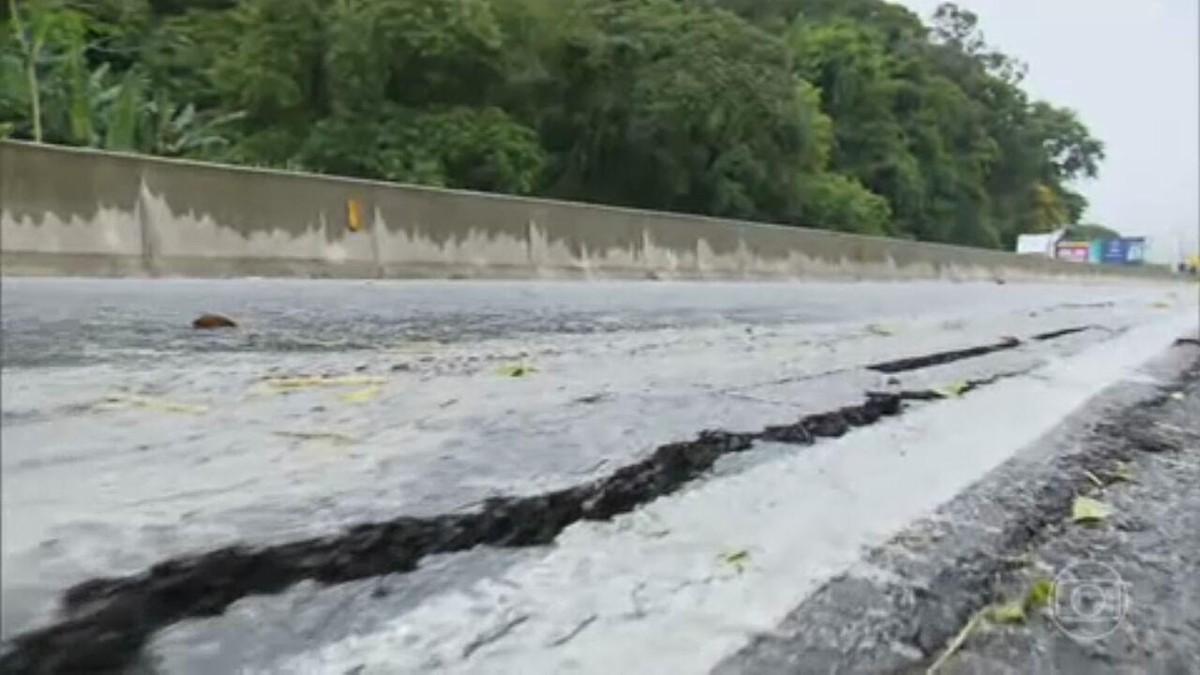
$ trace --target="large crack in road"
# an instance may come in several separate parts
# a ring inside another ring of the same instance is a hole
[[[901,413],[904,400],[929,401],[948,397],[946,393],[928,391],[892,393],[870,392],[862,404],[805,416],[795,423],[766,427],[758,432],[704,431],[695,440],[661,445],[645,460],[619,468],[602,479],[534,496],[490,499],[476,512],[421,518],[401,517],[387,522],[359,525],[339,535],[259,548],[233,547],[165,561],[134,577],[88,580],[63,594],[65,618],[54,625],[16,637],[0,663],[6,673],[55,673],[122,669],[130,663],[153,632],[182,619],[220,614],[235,601],[248,595],[277,593],[303,580],[333,583],[414,570],[424,556],[461,551],[477,546],[516,547],[547,545],[569,525],[582,520],[607,520],[675,491],[706,473],[721,456],[749,450],[757,439],[807,446],[822,438],[837,438],[852,430]],[[961,395],[1002,378],[1004,374],[963,383],[954,395]]]
[[[867,425],[900,412],[901,399],[899,395],[873,394],[862,404],[804,417],[794,424],[769,427],[758,433],[702,432],[695,440],[659,446],[647,459],[620,468],[600,480],[535,496],[490,499],[477,512],[421,518],[401,517],[388,522],[357,526],[340,535],[261,548],[233,547],[164,562],[135,577],[92,580],[68,590],[64,598],[66,619],[54,625],[13,639],[13,648],[0,662],[6,672],[51,673],[90,669],[119,669],[130,662],[152,632],[183,618],[220,614],[230,603],[247,595],[278,592],[305,579],[330,583],[413,570],[424,556],[465,550],[480,545],[508,547],[545,545],[568,526],[581,520],[605,520],[674,491],[709,470],[720,456],[748,450],[758,438],[810,445],[815,439],[841,436],[853,427]]]
[[[978,357],[1002,351],[1015,349],[1023,345],[1023,341],[1014,337],[1005,337],[996,343],[955,350],[950,350],[878,363],[867,366],[868,370],[888,374],[893,374],[923,369]],[[1042,342],[1072,335],[1089,330],[1093,326],[1075,326],[1042,333],[1032,336],[1029,340]]]
[[[834,438],[902,412],[903,401],[932,401],[964,394],[1002,379],[1022,374],[1028,369],[961,382],[952,391],[930,390],[867,393],[863,403],[809,415],[793,423],[766,426],[758,432],[703,431],[694,440],[660,445],[646,459],[618,468],[602,478],[533,496],[490,498],[475,512],[443,514],[425,518],[405,517],[352,527],[340,534],[263,547],[233,546],[163,561],[140,574],[128,577],[92,579],[64,592],[62,618],[50,626],[14,637],[0,660],[0,670],[16,673],[55,673],[106,670],[117,671],[131,664],[153,633],[183,619],[219,615],[232,603],[247,596],[278,593],[304,580],[337,583],[415,570],[424,557],[467,550],[477,546],[520,547],[547,545],[574,522],[607,520],[675,491],[709,471],[721,456],[748,451],[757,440],[809,445],[822,438]],[[1019,346],[1021,341],[1011,337],[996,345],[938,352],[893,362],[894,372],[932,366]],[[1051,337],[1073,334],[1087,328],[1070,328]]]

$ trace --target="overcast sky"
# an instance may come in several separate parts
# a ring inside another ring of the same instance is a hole
[[[1200,0],[960,0],[957,4],[976,13],[988,43],[1030,65],[1025,87],[1033,96],[1076,110],[1095,136],[1106,144],[1106,156],[1099,179],[1079,185],[1092,206],[1085,219],[1112,227],[1127,235],[1145,235],[1153,238],[1149,253],[1156,259],[1174,261],[1180,237],[1189,252],[1196,250],[1200,211]],[[927,21],[942,0],[900,0]]]

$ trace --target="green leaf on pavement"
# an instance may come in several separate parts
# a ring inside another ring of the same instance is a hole
[[[733,567],[739,573],[741,573],[750,560],[750,555],[748,551],[744,549],[723,553],[720,557],[723,562]]]
[[[1038,578],[1022,598],[994,605],[987,609],[987,618],[994,623],[1015,624],[1025,623],[1028,619],[1029,612],[1039,609],[1048,605],[1054,591],[1054,585],[1051,580],[1044,578]]]
[[[1100,522],[1108,518],[1111,514],[1111,508],[1107,505],[1097,500],[1087,497],[1081,496],[1077,496],[1074,501],[1072,508],[1072,520],[1077,523],[1095,523]]]
[[[993,606],[988,613],[988,618],[992,621],[998,623],[1024,623],[1027,618],[1024,601],[1015,600],[1009,602]]]
[[[1038,579],[1030,588],[1025,599],[1025,610],[1030,610],[1039,609],[1048,605],[1054,593],[1055,587],[1053,581],[1044,577]]]

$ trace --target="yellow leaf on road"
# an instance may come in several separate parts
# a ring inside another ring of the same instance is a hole
[[[378,386],[371,386],[344,394],[338,398],[342,401],[349,403],[366,403],[378,397],[382,392],[382,387]]]
[[[1107,505],[1097,500],[1090,498],[1081,496],[1077,496],[1074,501],[1072,508],[1072,521],[1079,523],[1095,523],[1100,522],[1108,518],[1111,514],[1111,508]]]
[[[270,387],[278,391],[287,391],[318,387],[367,386],[384,384],[387,379],[377,376],[351,375],[347,376],[333,376],[321,375],[319,376],[303,376],[268,378],[264,382]]]
[[[142,396],[128,395],[110,395],[99,403],[97,407],[104,408],[112,408],[135,407],[162,412],[181,414],[199,414],[207,411],[209,407],[201,405],[184,403],[162,399]]]
[[[967,382],[956,382],[932,390],[944,398],[956,398],[961,396],[969,386]]]

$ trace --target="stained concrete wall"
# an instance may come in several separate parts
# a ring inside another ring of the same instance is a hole
[[[822,278],[877,279],[934,278],[967,279],[1125,276],[1150,277],[1163,274],[1153,269],[1103,268],[988,251],[664,213],[445,190],[9,142],[0,142],[0,261],[4,275],[107,275],[547,278]]]

